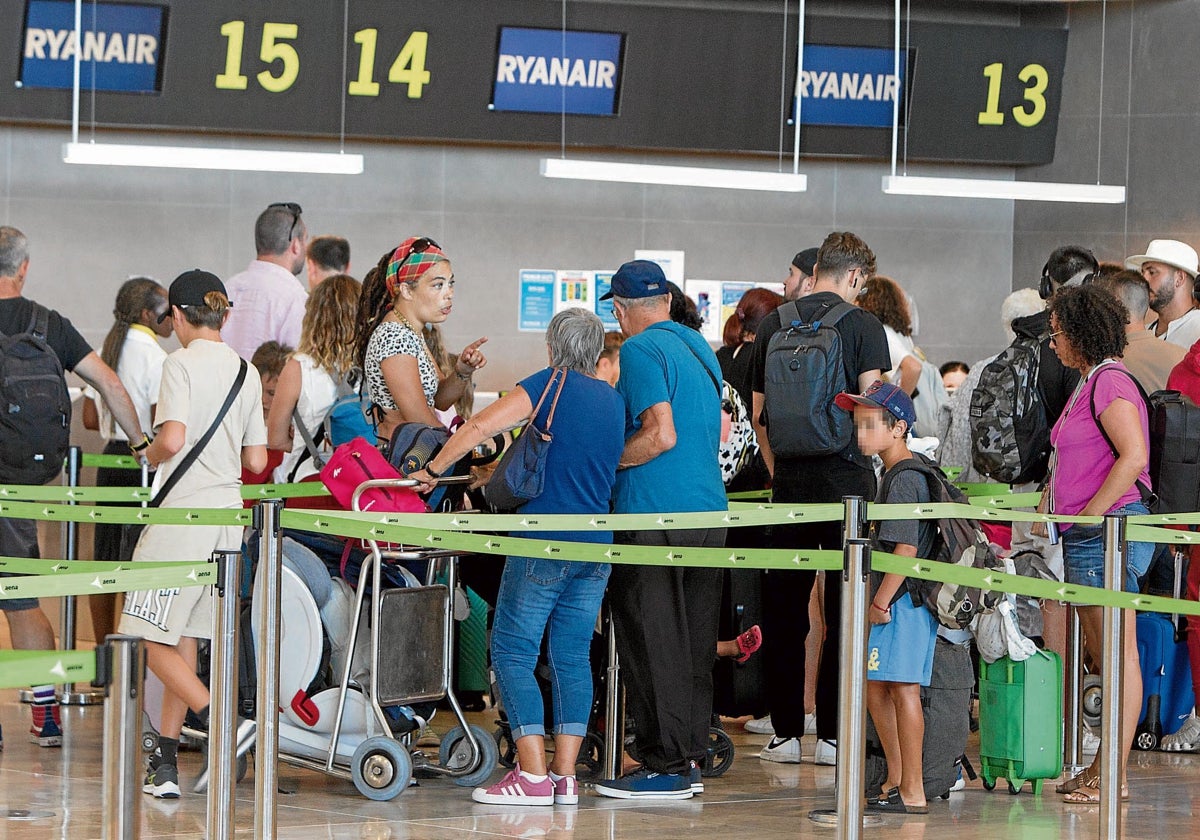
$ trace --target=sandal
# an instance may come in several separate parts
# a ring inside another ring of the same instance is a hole
[[[1056,786],[1055,792],[1061,794],[1070,794],[1085,786],[1090,785],[1098,779],[1098,770],[1094,766],[1090,766],[1083,769],[1073,776]]]
[[[1095,778],[1063,796],[1063,801],[1068,804],[1076,804],[1099,805],[1101,793],[1099,779]],[[1121,787],[1120,802],[1128,802],[1130,798],[1128,786],[1126,785]]]
[[[759,649],[762,643],[762,635],[760,626],[756,624],[737,636],[735,640],[740,654],[735,661],[739,663],[745,663],[750,657],[755,652]]]
[[[867,799],[865,810],[869,812],[882,813],[915,814],[929,814],[928,805],[907,805],[903,800],[897,787],[893,787],[878,798]]]

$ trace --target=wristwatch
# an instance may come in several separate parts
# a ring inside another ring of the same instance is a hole
[[[142,439],[138,444],[130,443],[129,446],[132,452],[136,454],[142,452],[149,447],[152,441],[151,439],[147,434],[143,433]]]
[[[426,473],[435,479],[442,477],[442,473],[435,471],[428,462],[423,468]]]

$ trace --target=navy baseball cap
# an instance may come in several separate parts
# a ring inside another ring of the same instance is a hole
[[[896,419],[905,421],[910,430],[916,421],[915,411],[911,398],[898,386],[877,379],[862,395],[841,392],[835,399],[835,405],[852,412],[854,405],[859,405],[872,408],[881,408],[892,414]]]
[[[809,277],[814,276],[815,268],[819,249],[814,247],[806,249],[796,254],[791,264],[801,271],[805,275]]]
[[[213,273],[199,269],[192,269],[181,274],[172,282],[168,294],[169,307],[158,319],[160,323],[170,316],[170,307],[205,306],[205,294],[216,291],[224,295],[228,293],[221,280]]]
[[[662,269],[657,263],[646,260],[634,260],[623,264],[611,278],[611,289],[599,299],[606,300],[616,296],[633,299],[660,296],[670,294],[667,279]]]

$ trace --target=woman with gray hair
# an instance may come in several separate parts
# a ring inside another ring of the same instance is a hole
[[[573,804],[579,801],[574,767],[586,733],[593,695],[589,656],[591,638],[610,571],[610,565],[543,557],[509,557],[506,561],[496,605],[490,650],[497,684],[509,718],[518,754],[518,764],[496,784],[474,790],[473,800],[490,804],[537,805]],[[624,447],[624,404],[617,390],[595,376],[596,364],[604,345],[604,328],[598,316],[576,307],[559,313],[552,319],[546,334],[550,366],[523,379],[512,391],[470,418],[423,470],[409,474],[428,490],[441,473],[491,436],[529,421],[544,431],[553,412],[543,492],[518,509],[520,513],[608,514],[618,462]],[[544,749],[545,715],[541,691],[534,676],[543,637],[547,640],[553,703],[554,756],[548,766]],[[540,539],[611,544],[612,531],[539,532]]]

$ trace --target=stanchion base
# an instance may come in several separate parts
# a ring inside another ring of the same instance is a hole
[[[20,689],[18,692],[18,699],[20,703],[27,704],[32,704],[36,701],[32,689]]]
[[[61,689],[57,692],[58,702],[63,705],[72,706],[81,706],[102,705],[105,699],[104,693],[96,691],[80,691]]]
[[[32,821],[51,818],[55,816],[54,812],[48,811],[38,811],[23,809],[9,809],[5,811],[0,811],[0,818],[9,821]]]
[[[838,812],[834,809],[814,809],[809,812],[808,816],[810,820],[819,825],[830,826],[836,826],[839,822]],[[878,814],[864,813],[862,820],[863,827],[875,827],[883,824],[883,820]]]

